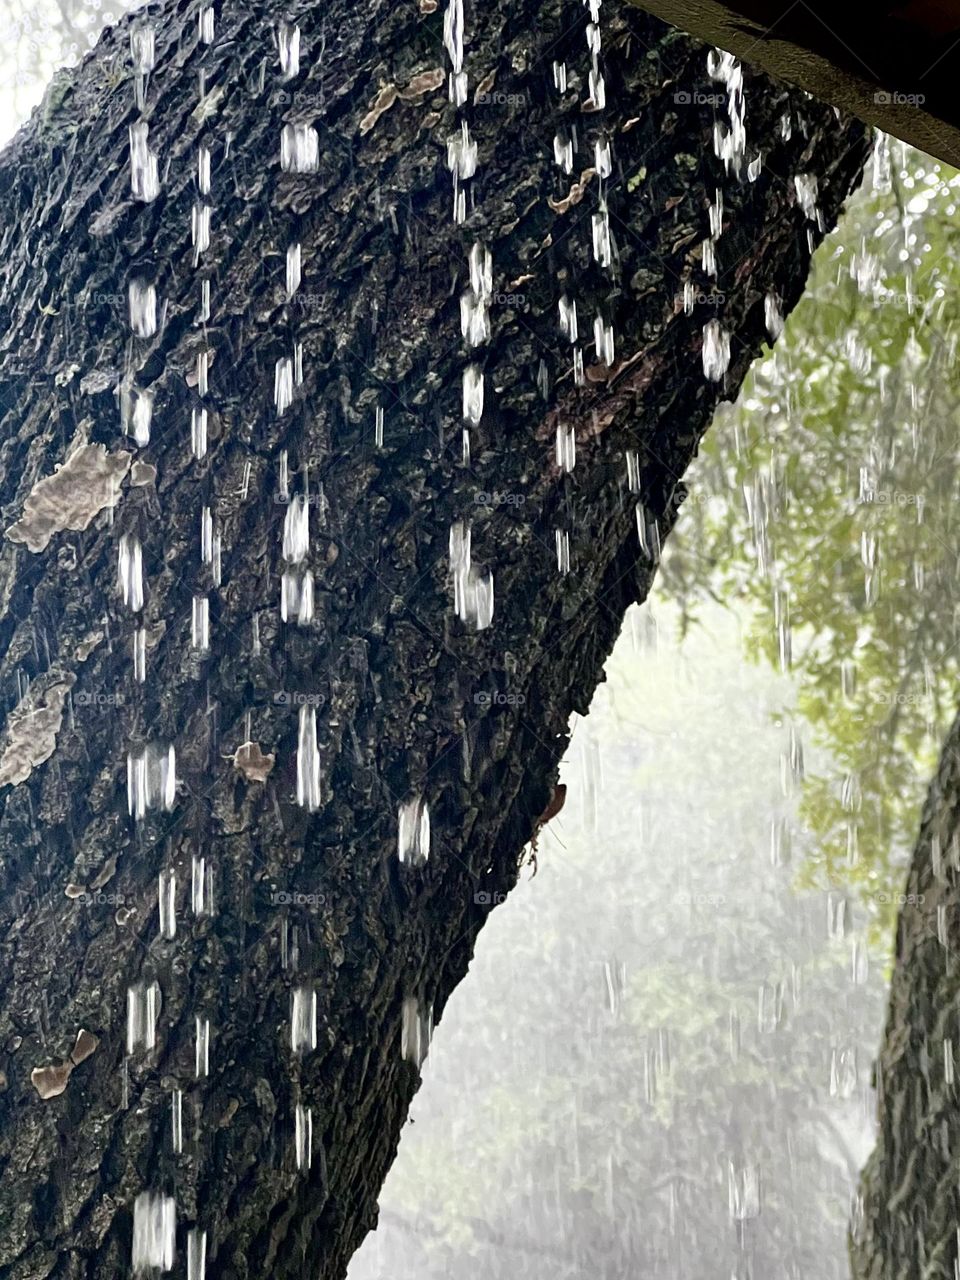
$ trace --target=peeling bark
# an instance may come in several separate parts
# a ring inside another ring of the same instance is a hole
[[[864,127],[763,77],[747,74],[747,133],[765,160],[755,184],[726,179],[713,151],[704,48],[624,4],[603,5],[607,112],[585,117],[584,11],[556,0],[485,4],[468,17],[471,85],[496,76],[497,93],[470,109],[481,162],[465,229],[452,227],[445,143],[457,125],[443,86],[428,88],[441,46],[442,13],[428,3],[333,4],[323,11],[297,2],[282,11],[304,28],[303,71],[281,84],[271,51],[273,12],[224,9],[213,46],[199,46],[193,5],[155,6],[158,62],[145,98],[163,189],[153,204],[130,200],[126,129],[136,118],[127,61],[129,22],[106,34],[78,71],[61,78],[0,161],[4,275],[0,286],[0,493],[4,527],[21,518],[38,481],[53,474],[77,432],[115,457],[123,446],[115,389],[134,381],[153,395],[153,434],[111,515],[53,533],[42,551],[0,542],[0,694],[9,729],[23,687],[57,675],[73,685],[53,755],[0,797],[0,1266],[2,1280],[110,1279],[129,1271],[134,1199],[144,1191],[176,1196],[179,1252],[190,1224],[208,1231],[207,1277],[339,1277],[367,1229],[419,1076],[399,1055],[403,1001],[415,994],[440,1017],[493,902],[515,884],[520,853],[552,798],[572,712],[585,713],[627,606],[647,594],[656,566],[640,552],[623,455],[638,452],[644,507],[666,537],[685,493],[680,479],[720,398],[734,395],[764,339],[764,296],[773,289],[789,311],[801,294],[819,232],[796,204],[794,173],[817,175],[824,226],[832,225],[866,158]],[[459,299],[474,238],[490,247],[500,296],[483,360],[489,393],[470,468],[460,462]],[[620,267],[613,281],[591,261],[592,187],[561,216],[550,206],[570,189],[551,158],[557,125],[608,131],[616,159],[609,192]],[[281,450],[295,475],[309,466],[316,622],[305,629],[279,623]],[[495,570],[497,603],[493,627],[470,634],[452,617],[447,562],[448,528],[472,520],[474,556]],[[615,326],[618,364],[573,387],[568,344],[557,341],[557,297],[574,288],[585,328],[602,303]],[[176,744],[179,781],[173,809],[130,821],[125,793],[127,751],[148,741]],[[296,714],[304,703],[318,708],[321,807],[313,814],[295,805]],[[161,989],[157,1046],[125,1063],[125,991],[135,981]],[[212,149],[214,212],[212,250],[195,269],[189,238],[196,146]],[[397,805],[417,793],[429,802],[434,843],[424,867],[397,867]],[[320,132],[320,172],[297,177],[278,170],[281,125],[307,117]],[[58,1097],[41,1100],[29,1078],[33,1066],[67,1061],[79,1026],[100,1040]],[[132,275],[155,280],[164,322],[154,339],[129,338],[125,291]],[[290,989],[307,983],[317,992],[319,1047],[299,1060],[290,1054]],[[198,351],[211,350],[209,455],[198,465],[188,447]],[[147,599],[134,620],[115,590],[119,538],[142,543]],[[725,386],[702,378],[702,328],[715,314],[734,337]],[[727,209],[716,289],[702,274],[698,252],[718,186]],[[303,342],[304,382],[281,419],[272,410],[274,364]],[[213,866],[216,914],[195,919],[187,901],[194,855]],[[176,938],[158,936],[158,874],[174,868],[179,888]],[[201,507],[210,506],[223,546],[221,588],[198,553]],[[307,1176],[292,1167],[296,1104],[314,1109],[314,1154]],[[190,651],[191,598],[210,595],[212,653]],[[575,425],[578,453],[573,474],[558,473],[552,443],[559,417]],[[384,84],[425,86],[391,106],[365,134],[359,127]],[[303,243],[304,283],[292,303],[284,297],[284,252],[293,239]],[[194,1019],[212,1022],[211,1075],[194,1080]],[[138,622],[147,630],[146,683],[133,682],[130,646]],[[184,1153],[171,1151],[171,1092],[183,1088]],[[573,573],[556,573],[555,529],[571,530]],[[688,317],[677,299],[687,278],[713,299]],[[561,103],[552,84],[551,61],[568,61],[572,88]],[[197,324],[200,277],[212,280],[212,320]],[[376,405],[385,406],[384,448],[372,444]],[[196,110],[197,70],[207,70],[207,109]],[[778,129],[788,110],[796,122],[790,141]]]

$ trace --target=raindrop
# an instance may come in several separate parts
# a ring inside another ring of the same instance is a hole
[[[210,1034],[210,1020],[196,1015],[195,1022],[195,1078],[203,1078],[209,1076]]]
[[[283,357],[275,363],[274,394],[275,409],[278,415],[282,415],[292,402],[293,398],[294,378],[294,366],[292,357]]]
[[[301,279],[301,246],[299,242],[295,242],[288,247],[286,258],[286,292],[288,298],[292,298],[300,287]]]
[[[731,355],[731,343],[730,334],[724,330],[717,319],[712,319],[704,326],[702,354],[704,374],[711,381],[718,382],[722,380],[729,367]]]
[[[128,133],[130,153],[131,179],[131,193],[135,199],[145,202],[149,202],[155,199],[159,193],[158,161],[156,156],[149,148],[148,143],[149,125],[143,121],[139,121],[129,127]]]
[[[291,1046],[294,1053],[301,1054],[315,1050],[317,1045],[317,995],[315,990],[307,987],[298,987],[292,991],[291,1014]]]
[[[558,421],[556,432],[556,465],[560,470],[568,473],[573,471],[576,463],[576,442],[575,429],[572,423]]]
[[[283,128],[281,135],[281,167],[284,172],[305,173],[317,172],[319,166],[319,138],[316,130],[313,126],[303,123],[287,123]]]
[[[147,1052],[153,1049],[156,1043],[156,1026],[159,1013],[159,1002],[160,992],[156,981],[149,984],[139,983],[127,989],[127,1003],[126,1053],[131,1055],[139,1049]]]
[[[168,1271],[173,1268],[175,1252],[176,1218],[175,1203],[172,1197],[153,1192],[143,1192],[135,1198],[133,1214],[132,1263],[134,1272],[139,1273],[153,1269]]]
[[[784,321],[780,300],[775,292],[771,290],[765,295],[765,324],[770,338],[775,341],[783,333]]]
[[[283,558],[293,564],[298,564],[305,558],[309,550],[309,506],[305,495],[299,494],[294,496],[287,509],[283,533]]]
[[[134,612],[141,611],[144,603],[142,553],[139,540],[132,535],[121,535],[118,550],[118,585],[124,604]]]
[[[129,319],[132,332],[139,338],[150,338],[157,332],[156,309],[157,305],[155,286],[139,279],[135,279],[130,282],[128,290],[129,310]]]
[[[401,1055],[404,1061],[412,1062],[419,1070],[427,1056],[432,1032],[432,1013],[423,1007],[422,1002],[412,995],[404,999],[402,1009],[401,1044]]]
[[[174,1089],[171,1094],[171,1141],[174,1154],[181,1154],[183,1149],[182,1089]]]
[[[295,24],[280,22],[278,30],[278,39],[279,59],[282,76],[286,80],[292,79],[299,73],[300,65],[300,28]]]
[[[135,75],[148,75],[155,67],[155,32],[152,26],[139,26],[131,30],[130,37],[131,58]]]
[[[316,729],[316,712],[313,706],[304,705],[300,707],[299,718],[297,760],[297,803],[301,806],[313,811],[320,807],[320,761]]]
[[[199,1228],[193,1228],[188,1232],[187,1243],[187,1280],[205,1280],[206,1255],[207,1251],[207,1233]]]
[[[192,615],[191,642],[192,648],[202,653],[210,652],[210,644],[209,599],[205,596],[192,598]]]
[[[139,749],[128,751],[127,767],[129,812],[136,821],[142,819],[148,810],[170,811],[174,806],[176,794],[176,770],[175,751],[172,745],[164,748],[150,742]]]
[[[176,890],[176,875],[173,869],[167,868],[160,871],[158,889],[158,904],[159,924],[161,937],[168,940],[173,939],[176,934],[176,912],[175,908]]]
[[[193,457],[198,460],[202,460],[207,454],[207,438],[208,416],[206,408],[193,408],[191,416],[191,436]]]
[[[192,860],[191,883],[191,908],[195,916],[212,915],[213,911],[212,882],[212,869],[204,857],[195,854]]]
[[[571,343],[576,343],[578,336],[577,309],[575,300],[571,300],[565,295],[559,299],[559,320],[561,333],[568,338]]]
[[[295,1109],[295,1140],[296,1166],[299,1171],[306,1171],[310,1169],[312,1162],[313,1128],[313,1120],[312,1109],[304,1107],[298,1103]]]
[[[483,413],[484,393],[484,374],[477,364],[470,364],[464,369],[462,398],[463,404],[463,418],[468,425],[475,426],[479,424]]]
[[[555,533],[556,547],[558,570],[561,575],[566,575],[570,570],[570,550],[569,531],[557,529]]]
[[[416,796],[400,804],[398,812],[398,858],[401,865],[418,866],[422,865],[428,860],[430,851],[430,821],[428,803],[420,796]]]

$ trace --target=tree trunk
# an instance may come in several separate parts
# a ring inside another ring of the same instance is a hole
[[[368,1229],[419,1074],[400,1046],[404,1008],[439,1017],[491,908],[515,883],[521,851],[551,797],[572,711],[585,713],[628,604],[647,596],[657,555],[641,549],[624,456],[635,450],[650,542],[671,530],[684,491],[679,481],[720,398],[734,395],[763,341],[766,294],[792,308],[805,285],[811,248],[834,221],[867,156],[865,128],[763,77],[746,73],[748,155],[764,157],[754,182],[727,176],[713,149],[715,106],[703,47],[623,3],[604,5],[601,22],[607,109],[587,112],[586,11],[567,0],[496,0],[467,14],[468,121],[480,150],[463,226],[453,225],[446,142],[460,127],[447,95],[441,12],[378,0],[360,8],[336,1],[261,13],[225,8],[212,44],[201,44],[193,5],[156,7],[156,66],[144,96],[161,189],[152,202],[131,199],[127,128],[138,120],[128,62],[129,22],[109,31],[77,72],[58,76],[43,105],[0,159],[2,238],[0,665],[6,722],[0,749],[0,1224],[0,1277],[117,1277],[130,1269],[136,1198],[146,1191],[175,1199],[178,1270],[190,1229],[206,1232],[208,1277],[339,1277]],[[454,617],[447,543],[454,522],[472,522],[472,555],[496,575],[493,625],[476,631]],[[493,253],[490,341],[468,356],[460,340],[460,303],[474,240]],[[616,334],[615,365],[601,365],[587,340],[583,385],[573,383],[570,342],[557,333],[558,297],[577,299],[582,334],[602,307]],[[592,141],[602,131],[612,141],[613,171],[605,184],[616,257],[605,271],[591,257],[591,217],[600,211]],[[398,805],[412,797],[428,802],[433,841],[424,864],[398,866]],[[212,244],[195,266],[190,229],[199,145],[211,151]],[[468,358],[484,365],[486,398],[469,465],[461,460],[461,377]],[[291,119],[319,131],[317,172],[281,172],[280,128]],[[160,323],[155,337],[130,336],[126,289],[135,277],[155,283]],[[280,622],[281,572],[314,573],[313,621]],[[285,450],[292,494],[308,490],[309,552],[283,546]],[[154,396],[149,443],[121,433],[117,387]],[[732,359],[723,382],[702,375],[703,327],[714,317],[732,336]],[[275,62],[274,18],[302,24],[302,71],[284,82]],[[703,273],[699,252],[718,187],[725,209],[716,284]],[[302,344],[302,378],[285,413],[274,408],[275,367]],[[291,1052],[292,991],[302,1014],[316,997],[317,1048]],[[42,1098],[69,1057],[81,1027],[100,1039],[57,1096]],[[176,937],[160,936],[158,877],[174,872]],[[554,166],[553,135],[576,127],[579,149],[573,177]],[[553,452],[558,420],[576,430],[576,469],[560,472]],[[191,647],[193,598],[209,600],[210,652]],[[204,507],[222,547],[219,587],[199,538]],[[818,178],[818,221],[800,207],[794,175]],[[284,255],[301,243],[304,281],[288,302]],[[191,455],[191,413],[208,408],[209,451]],[[197,1076],[197,1019],[210,1021],[209,1074]],[[557,573],[556,530],[570,532],[571,573]],[[153,1048],[145,992],[156,982],[160,1005]],[[190,894],[211,868],[214,912]],[[182,1097],[182,1152],[173,1149],[172,1105]],[[198,323],[203,279],[211,282],[210,321]],[[554,88],[552,62],[567,62],[568,93]],[[310,767],[311,712],[317,720],[319,774]],[[200,351],[210,350],[209,388],[197,383]],[[136,544],[142,554],[144,602],[137,608]],[[206,106],[198,111],[198,70],[206,70]],[[163,766],[173,745],[177,782]]]
[[[920,833],[904,892],[898,923],[895,964],[883,1044],[873,1072],[878,1096],[878,1141],[861,1178],[861,1199],[850,1234],[853,1280],[900,1280],[921,1276],[926,1280],[956,1280],[960,1194],[957,1151],[960,1144],[955,1073],[960,1055],[960,799],[960,717],[949,732],[922,817]]]

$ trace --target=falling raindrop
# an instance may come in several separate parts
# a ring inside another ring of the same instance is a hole
[[[150,742],[143,747],[128,752],[127,768],[128,788],[128,806],[130,814],[136,820],[142,819],[148,810],[158,809],[168,811],[173,808],[176,796],[176,763],[174,746],[163,748]]]
[[[277,34],[280,66],[283,79],[288,80],[297,76],[300,68],[300,26],[283,21],[279,25]]]
[[[274,389],[274,401],[277,414],[282,415],[293,401],[294,375],[294,366],[292,357],[283,357],[276,362],[275,366]]]
[[[575,429],[573,423],[558,421],[556,432],[556,465],[560,470],[568,473],[573,471],[576,463],[576,442]]]
[[[558,570],[561,575],[566,575],[570,570],[570,548],[569,531],[557,529],[555,533],[556,547]]]
[[[310,1169],[312,1162],[313,1128],[313,1120],[312,1109],[304,1107],[298,1103],[295,1109],[295,1142],[296,1166],[299,1171],[306,1171]]]
[[[317,172],[319,166],[319,137],[315,128],[311,125],[304,123],[287,123],[283,128],[281,135],[281,167],[284,172],[303,173]]]
[[[293,564],[299,564],[309,552],[309,505],[305,495],[299,494],[294,496],[287,509],[284,523],[282,552],[284,559]]]
[[[320,761],[316,730],[316,712],[313,706],[304,705],[300,708],[299,719],[297,759],[297,803],[301,806],[313,811],[320,807]]]
[[[141,120],[130,126],[128,132],[130,155],[131,193],[135,199],[145,202],[149,202],[155,199],[159,193],[159,181],[157,156],[149,149],[148,142],[149,127],[147,123]]]
[[[404,1061],[412,1062],[419,1070],[427,1056],[432,1032],[432,1013],[425,1008],[420,1000],[413,996],[404,998],[402,1009],[401,1044],[401,1055]]]
[[[288,298],[292,298],[300,287],[301,279],[301,246],[299,242],[295,242],[288,247],[286,258],[286,292]]]
[[[192,606],[191,647],[202,653],[208,653],[210,648],[209,598],[204,596],[202,597],[193,597]]]
[[[118,549],[118,585],[124,605],[134,612],[139,612],[144,606],[142,555],[141,547],[138,538],[126,534],[121,536]]]
[[[156,1026],[159,1013],[159,988],[156,982],[146,984],[141,982],[127,989],[127,1014],[126,1051],[129,1056],[139,1049],[148,1052],[154,1048],[156,1043]]]
[[[195,1075],[197,1079],[209,1076],[210,1032],[210,1020],[196,1015],[195,1022]]]
[[[207,1233],[199,1228],[190,1228],[187,1239],[187,1280],[205,1280],[205,1274],[207,1247]]]
[[[420,796],[416,796],[400,804],[398,812],[398,858],[401,865],[414,866],[421,866],[428,860],[430,851],[430,821],[428,803]]]
[[[128,291],[130,327],[135,336],[142,338],[151,338],[157,332],[157,318],[156,314],[157,300],[154,286],[140,279],[130,280]]]
[[[484,394],[484,378],[482,370],[475,364],[470,364],[463,371],[463,387],[462,396],[464,421],[471,426],[479,425],[483,412]]]
[[[168,940],[173,939],[176,934],[176,912],[175,908],[176,890],[176,875],[174,869],[166,868],[159,873],[158,904],[159,924],[161,937]]]
[[[182,1090],[174,1089],[171,1094],[171,1143],[174,1154],[181,1154],[183,1149],[183,1126],[182,1103],[183,1099]]]
[[[173,1268],[175,1252],[176,1218],[175,1203],[173,1197],[153,1192],[143,1192],[135,1198],[133,1211],[132,1264],[135,1274],[151,1270],[169,1271]]]
[[[292,991],[291,1016],[291,1046],[294,1053],[301,1054],[315,1050],[317,1045],[317,992],[309,987],[298,987]]]
[[[731,338],[716,319],[712,319],[704,326],[702,354],[704,374],[711,381],[718,382],[722,380],[729,367],[731,355]]]
[[[214,38],[215,12],[212,6],[208,6],[201,9],[198,16],[198,31],[199,39],[202,43],[209,44],[213,42]]]

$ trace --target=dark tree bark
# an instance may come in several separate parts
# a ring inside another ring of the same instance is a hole
[[[921,1275],[926,1280],[955,1280],[960,1251],[957,1231],[960,1218],[960,1181],[957,1174],[960,1145],[955,1067],[960,1066],[960,765],[960,717],[950,729],[928,797],[899,915],[895,962],[884,1039],[873,1073],[878,1096],[878,1141],[861,1178],[861,1201],[850,1233],[853,1280],[900,1280]]]
[[[733,395],[764,340],[764,298],[772,289],[788,312],[801,294],[819,229],[797,203],[794,174],[816,175],[823,228],[832,226],[866,159],[865,128],[759,75],[746,74],[748,153],[764,156],[755,182],[726,177],[713,149],[714,116],[704,48],[625,4],[603,5],[604,113],[586,113],[585,10],[560,0],[493,0],[468,14],[469,119],[480,153],[465,227],[453,226],[445,144],[459,126],[444,89],[422,90],[422,73],[444,68],[441,13],[381,0],[359,7],[336,2],[267,11],[224,10],[213,45],[199,46],[193,5],[152,6],[158,51],[144,106],[162,185],[153,203],[131,201],[126,130],[137,119],[127,58],[128,24],[107,33],[77,72],[59,77],[43,106],[0,159],[4,277],[0,283],[0,494],[7,533],[0,546],[0,686],[5,716],[0,789],[0,1277],[117,1277],[130,1269],[134,1199],[147,1188],[176,1197],[178,1268],[189,1226],[208,1231],[207,1276],[340,1276],[367,1229],[419,1074],[401,1055],[401,1009],[408,996],[440,1016],[492,905],[516,883],[520,853],[551,797],[572,711],[585,713],[628,604],[647,595],[656,565],[640,548],[623,456],[637,451],[645,509],[666,537],[683,497],[681,477],[720,397]],[[496,297],[483,361],[488,398],[469,467],[461,462],[459,303],[475,238],[492,251]],[[316,619],[306,628],[280,623],[280,451],[288,450],[292,483],[309,468]],[[592,164],[592,135],[602,127],[614,146],[608,190],[617,270],[596,267],[589,246],[598,180],[586,178],[579,202],[551,157],[555,132],[576,125],[581,143],[575,177]],[[497,575],[493,627],[471,633],[452,615],[447,540],[454,521],[473,521],[473,555]],[[146,743],[175,745],[178,781],[174,807],[128,816],[127,752]],[[584,330],[602,305],[614,322],[619,363],[607,370],[587,347],[585,385],[572,385],[569,344],[557,335],[558,295],[575,291]],[[397,867],[397,805],[411,794],[428,800],[434,841],[425,867]],[[125,1005],[130,984],[156,981],[162,998],[155,1049],[126,1058]],[[295,803],[298,708],[317,706],[321,797],[315,813]],[[212,151],[212,248],[195,268],[189,237],[198,144]],[[288,119],[315,123],[321,147],[315,175],[280,173],[280,129]],[[121,434],[116,387],[127,378],[154,394],[152,438],[141,450]],[[155,280],[163,322],[155,338],[130,338],[125,293],[133,276]],[[198,463],[189,450],[197,352],[210,349],[210,453]],[[290,1053],[291,987],[317,992],[318,1048],[299,1058]],[[135,617],[116,590],[120,538],[142,543],[146,603]],[[65,1062],[81,1027],[100,1038],[58,1096],[41,1099],[32,1070]],[[706,381],[700,367],[703,324],[715,316],[734,337],[725,385]],[[303,26],[303,71],[280,83],[272,23],[283,15]],[[281,418],[273,410],[274,368],[302,342],[304,380]],[[717,285],[703,275],[699,251],[718,186],[725,208]],[[188,899],[194,858],[214,867],[216,914],[194,917]],[[158,936],[158,874],[177,872],[177,937]],[[221,586],[200,558],[199,529],[205,504],[223,541]],[[296,1105],[313,1108],[313,1161],[308,1173],[293,1168]],[[576,426],[577,468],[561,475],[552,444],[558,415]],[[191,651],[191,599],[210,596],[211,653]],[[284,254],[294,239],[304,246],[301,295],[285,301]],[[211,1022],[210,1076],[195,1080],[195,1017]],[[170,1095],[183,1089],[183,1152],[171,1150]],[[145,682],[134,681],[130,649],[137,625],[146,628]],[[571,530],[572,573],[557,574],[555,529]],[[571,86],[561,100],[552,83],[551,62],[567,61]],[[211,279],[211,320],[197,324],[200,278]],[[254,773],[251,742],[276,761],[263,782]],[[368,127],[385,85],[406,90]],[[104,471],[121,484],[111,519],[105,505]],[[683,313],[683,281],[710,299]],[[206,69],[207,111],[196,112],[198,69]],[[375,405],[385,406],[383,448],[373,442]]]

